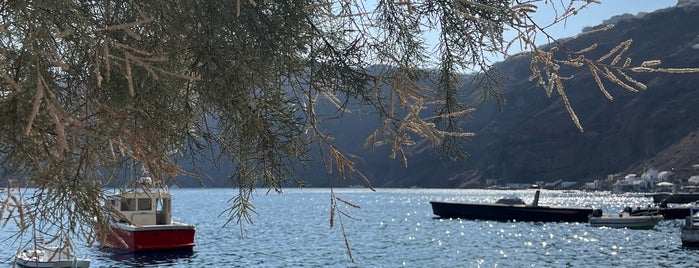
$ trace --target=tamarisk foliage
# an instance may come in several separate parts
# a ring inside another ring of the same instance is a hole
[[[8,185],[0,193],[0,219],[15,223],[23,231],[30,229],[37,220],[53,223],[67,234],[93,238],[93,229],[84,227],[107,228],[102,190],[106,185],[123,184],[121,177],[136,165],[162,184],[197,175],[197,170],[183,171],[174,159],[190,159],[195,167],[229,162],[234,168],[228,179],[237,190],[224,214],[230,223],[251,222],[255,210],[249,199],[255,187],[263,185],[279,193],[287,182],[304,183],[294,175],[298,161],[309,160],[309,146],[318,145],[330,180],[358,178],[371,187],[370,181],[354,166],[354,159],[333,146],[332,134],[324,131],[321,124],[332,119],[315,109],[321,100],[333,103],[343,112],[352,104],[363,104],[380,116],[379,126],[366,140],[365,147],[391,146],[391,157],[399,157],[407,165],[411,146],[424,139],[444,158],[461,159],[467,156],[462,145],[474,134],[461,129],[458,122],[473,112],[459,97],[464,72],[480,72],[477,83],[486,95],[501,100],[497,72],[491,68],[493,55],[508,56],[514,47],[531,56],[532,78],[549,94],[561,95],[575,125],[583,131],[561,81],[568,78],[558,70],[563,65],[589,69],[604,96],[612,98],[601,81],[605,79],[630,91],[643,90],[647,87],[632,76],[636,73],[653,72],[679,73],[699,70],[662,68],[657,60],[647,60],[636,66],[623,54],[632,44],[629,39],[596,60],[586,56],[595,46],[572,52],[546,34],[547,25],[538,25],[531,16],[543,7],[558,14],[551,24],[559,23],[598,1],[484,0],[377,0],[375,7],[358,0],[247,0],[225,1],[193,0],[153,1],[115,0],[96,1],[80,0],[26,1],[0,2],[0,147],[1,183]],[[356,206],[332,194],[331,227],[336,215],[347,215],[337,204]],[[439,40],[434,48],[425,39],[436,32]],[[552,44],[547,50],[536,47],[542,38]],[[12,193],[26,187],[36,189],[23,196]],[[506,29],[518,33],[510,41],[505,38]],[[557,57],[559,49],[568,56]]]

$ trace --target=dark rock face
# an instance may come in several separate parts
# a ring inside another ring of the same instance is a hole
[[[528,81],[530,72],[528,58],[517,58],[499,63],[500,72],[508,77],[503,90],[508,104],[500,111],[495,103],[480,104],[474,117],[463,122],[463,129],[477,134],[466,147],[471,157],[465,161],[454,162],[435,158],[429,150],[416,151],[410,156],[408,168],[403,168],[401,161],[386,159],[386,153],[380,149],[373,153],[353,151],[365,159],[359,166],[376,187],[482,187],[486,179],[501,179],[506,182],[527,183],[538,181],[585,181],[615,173],[633,172],[642,173],[644,167],[653,167],[662,170],[699,163],[697,139],[699,124],[699,74],[630,74],[648,86],[647,90],[636,93],[628,91],[614,84],[605,82],[605,87],[615,99],[609,101],[599,90],[587,68],[567,71],[576,78],[563,84],[585,131],[580,133],[571,120],[559,96],[546,97],[543,89]],[[631,47],[626,54],[637,65],[645,60],[661,59],[663,67],[699,67],[699,29],[688,25],[699,25],[699,8],[694,5],[686,5],[636,16],[622,16],[616,20],[616,26],[609,31],[585,34],[567,40],[563,43],[572,50],[579,50],[596,42],[598,47],[593,58],[603,55],[622,41],[633,39]],[[350,139],[337,141],[343,148],[358,148],[368,134],[354,131]],[[355,123],[364,121],[350,116],[344,119]],[[318,174],[308,174],[310,179]]]
[[[476,103],[477,112],[470,118],[462,122],[462,129],[476,133],[465,149],[471,154],[468,159],[457,162],[438,158],[426,144],[419,144],[409,153],[407,169],[399,159],[388,159],[388,147],[363,148],[364,141],[380,123],[374,116],[361,112],[345,113],[341,119],[324,125],[342,151],[357,156],[356,167],[377,187],[414,187],[473,188],[483,187],[489,179],[512,183],[552,182],[561,180],[583,182],[617,173],[642,173],[645,168],[653,167],[660,170],[681,169],[699,163],[699,74],[629,74],[649,87],[635,94],[609,82],[603,83],[614,99],[609,100],[601,93],[587,68],[564,70],[576,79],[566,81],[564,87],[585,131],[580,133],[574,125],[559,96],[547,97],[543,89],[527,80],[531,73],[528,57],[518,57],[498,64],[499,72],[506,77],[503,91],[507,104],[501,110],[494,102]],[[663,67],[699,67],[699,1],[680,1],[677,7],[644,14],[618,16],[612,19],[616,27],[608,31],[582,34],[564,41],[564,45],[575,52],[596,42],[599,48],[587,58],[596,59],[623,41],[632,39],[633,43],[625,55],[631,58],[634,66],[648,60],[661,59]],[[299,168],[300,178],[311,186],[325,187],[330,186],[338,187],[365,184],[358,176],[342,181],[327,178],[319,154],[303,169]],[[225,165],[217,169],[211,168],[205,177],[214,179],[202,181],[209,186],[231,186],[226,180],[231,168]],[[466,88],[463,94],[474,101],[479,91]],[[335,114],[335,108],[329,106],[321,113]]]
[[[615,99],[607,100],[599,90],[588,72],[582,70],[573,74],[576,78],[565,85],[573,106],[585,130],[582,134],[577,132],[563,106],[559,97],[545,98],[541,89],[522,82],[509,85],[506,95],[511,105],[493,119],[500,127],[497,131],[486,129],[479,133],[485,144],[491,144],[500,149],[500,157],[479,155],[500,164],[500,177],[512,181],[521,182],[564,180],[586,180],[626,171],[643,172],[636,167],[638,163],[651,161],[655,168],[668,169],[681,163],[667,163],[659,159],[651,160],[662,151],[677,143],[699,128],[699,74],[643,74],[634,77],[648,85],[648,89],[635,94],[611,83],[604,84]],[[699,24],[698,8],[691,7],[667,9],[640,17],[618,21],[616,27],[610,31],[585,35],[568,41],[564,44],[575,51],[597,41],[599,53],[605,53],[620,42],[630,38],[634,40],[628,55],[635,62],[662,58],[664,67],[699,67],[699,49],[694,48],[699,41],[699,30],[681,26]],[[510,70],[511,81],[525,81],[528,69],[524,69],[526,60],[514,67],[503,62],[503,67]],[[493,151],[479,147],[479,140],[475,137],[473,153]],[[699,162],[695,154],[681,157],[689,161]]]

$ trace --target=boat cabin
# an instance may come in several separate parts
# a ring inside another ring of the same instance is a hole
[[[512,195],[511,196],[507,196],[497,200],[495,203],[500,204],[519,205],[525,205],[525,202],[520,198],[516,196]]]
[[[172,197],[167,188],[157,188],[153,189],[147,188],[139,188],[126,192],[112,195],[108,197],[108,203],[114,211],[118,212],[120,221],[135,225],[167,225],[172,224],[172,214],[171,209]]]

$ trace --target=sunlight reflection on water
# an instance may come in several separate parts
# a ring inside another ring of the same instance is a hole
[[[682,247],[679,238],[681,220],[663,221],[653,230],[633,230],[589,227],[584,223],[546,223],[478,221],[434,218],[429,200],[445,200],[469,202],[492,202],[506,195],[517,195],[529,204],[533,198],[534,190],[378,189],[375,193],[365,189],[334,189],[337,196],[360,207],[339,206],[345,216],[334,217],[334,227],[330,228],[330,198],[328,189],[287,189],[284,194],[266,194],[261,190],[252,200],[259,215],[253,217],[254,224],[243,226],[244,238],[235,222],[227,228],[221,228],[227,219],[218,215],[227,208],[231,189],[174,189],[174,219],[196,225],[196,246],[191,254],[152,259],[129,256],[117,256],[93,247],[79,247],[77,252],[92,259],[92,267],[359,267],[598,267],[620,266],[663,267],[690,266],[699,262],[699,252]],[[545,191],[541,194],[540,203],[552,205],[590,206],[614,213],[626,206],[643,206],[651,201],[639,194],[614,195],[607,192]],[[7,240],[0,240],[0,262],[10,258],[16,248]],[[356,263],[351,263],[345,244],[343,228]],[[6,236],[9,228],[0,228],[0,234]]]

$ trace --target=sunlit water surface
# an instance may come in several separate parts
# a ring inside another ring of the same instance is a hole
[[[193,251],[151,255],[134,255],[102,250],[95,245],[89,247],[77,240],[77,255],[91,259],[93,267],[636,267],[695,267],[699,261],[699,251],[682,247],[679,237],[680,220],[663,221],[653,230],[632,230],[588,227],[586,223],[551,223],[472,221],[455,219],[436,219],[432,213],[429,200],[443,200],[473,202],[492,202],[504,196],[515,194],[529,204],[533,198],[533,190],[458,190],[434,189],[379,189],[375,192],[362,188],[334,189],[336,197],[360,207],[356,208],[345,205],[339,200],[341,216],[335,215],[331,229],[330,189],[286,189],[283,194],[268,193],[263,189],[257,191],[253,199],[258,215],[253,215],[253,225],[244,224],[242,237],[240,227],[234,220],[224,227],[228,219],[225,212],[235,191],[231,189],[174,189],[174,220],[196,224],[196,245]],[[626,206],[646,206],[651,200],[640,194],[612,194],[605,192],[553,191],[543,190],[539,204],[582,206],[591,206],[612,213],[620,211]],[[11,223],[0,229],[0,266],[11,267],[12,257],[18,246],[6,238],[14,231]],[[346,249],[345,238],[349,246],[351,253]]]

